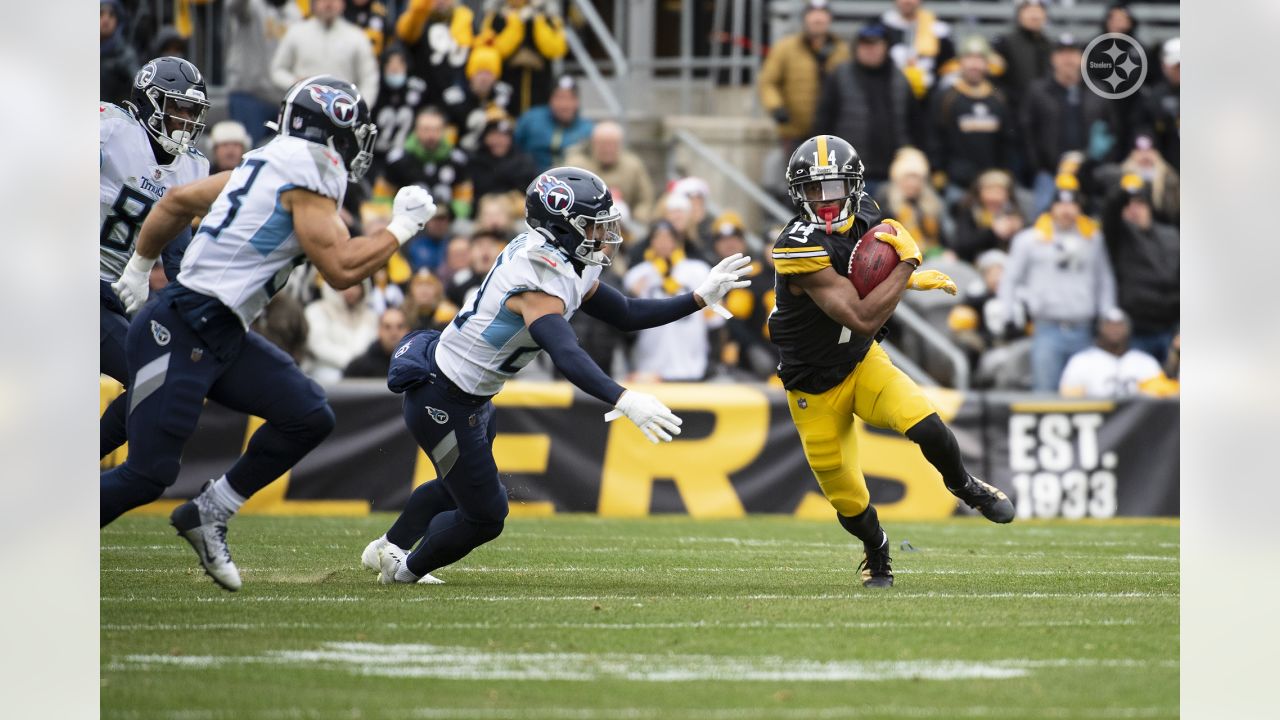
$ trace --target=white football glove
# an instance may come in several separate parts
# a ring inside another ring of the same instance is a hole
[[[748,287],[751,281],[743,279],[750,269],[751,258],[736,253],[723,259],[712,269],[707,277],[694,293],[716,312],[726,319],[730,319],[732,315],[718,303],[733,289]]]
[[[682,420],[653,395],[627,390],[619,398],[614,410],[605,415],[605,421],[611,421],[622,416],[627,417],[639,428],[652,443],[669,442],[681,432]]]
[[[397,239],[401,245],[417,234],[435,214],[437,209],[431,194],[424,188],[414,185],[410,185],[401,188],[396,194],[393,204],[393,217],[387,228]]]
[[[149,259],[139,255],[135,252],[131,257],[120,277],[112,286],[113,291],[117,294],[128,315],[132,316],[144,305],[149,295],[150,273],[157,260],[153,258]]]

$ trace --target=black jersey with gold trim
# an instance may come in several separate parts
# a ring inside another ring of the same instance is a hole
[[[770,337],[780,350],[779,376],[786,389],[812,393],[823,392],[842,381],[866,354],[873,339],[856,334],[832,319],[805,293],[794,294],[789,286],[789,277],[815,272],[831,266],[841,275],[845,275],[852,250],[858,239],[871,227],[881,221],[882,213],[877,203],[864,192],[857,214],[828,234],[822,224],[815,224],[798,215],[791,220],[776,240],[772,253],[775,269],[775,309],[768,322]]]

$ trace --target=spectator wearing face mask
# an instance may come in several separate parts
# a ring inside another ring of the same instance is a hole
[[[409,65],[405,49],[398,43],[393,43],[382,56],[381,84],[378,95],[378,103],[372,107],[372,117],[378,129],[373,151],[374,160],[368,175],[375,178],[380,177],[385,170],[388,156],[394,149],[402,147],[413,127],[416,115],[423,106],[426,88],[425,80],[408,74]]]

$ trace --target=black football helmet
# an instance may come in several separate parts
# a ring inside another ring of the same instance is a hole
[[[274,129],[281,135],[295,137],[328,146],[344,160],[350,181],[356,182],[365,174],[373,160],[373,148],[377,133],[376,125],[370,120],[370,110],[354,84],[331,76],[316,76],[299,81],[290,89],[281,104]]]
[[[205,127],[205,116],[210,106],[206,94],[206,86],[201,73],[193,63],[179,57],[165,56],[149,60],[136,74],[128,103],[133,113],[160,149],[170,155],[177,156],[189,150]]]
[[[526,220],[530,227],[564,250],[576,264],[607,266],[611,264],[614,255],[606,249],[617,247],[623,241],[620,232],[621,212],[604,182],[595,174],[577,167],[557,167],[540,174],[529,186],[526,192]]]
[[[858,212],[865,185],[863,176],[864,166],[856,150],[846,140],[830,135],[818,135],[807,140],[798,146],[789,160],[786,177],[790,196],[810,222],[826,224],[828,234],[834,225],[838,225],[852,218]],[[813,203],[841,200],[842,204],[815,209]]]

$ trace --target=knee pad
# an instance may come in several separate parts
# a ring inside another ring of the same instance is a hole
[[[499,520],[495,522],[489,521],[483,522],[472,520],[466,521],[472,526],[477,545],[486,543],[498,537],[504,529],[504,520]]]
[[[828,496],[828,500],[839,515],[850,517],[858,516],[865,511],[870,503],[869,493],[864,484],[849,482],[842,487]]]
[[[802,447],[812,469],[816,472],[823,472],[839,470],[842,466],[843,462],[842,446],[839,438],[833,433],[816,433],[808,436],[802,435]]]
[[[336,417],[330,405],[326,402],[313,410],[287,422],[277,425],[277,429],[284,433],[313,439],[317,444],[328,436],[336,426]]]
[[[138,488],[139,496],[153,494],[146,502],[159,498],[166,488],[174,484],[178,476],[181,464],[178,459],[164,458],[149,461],[141,460],[135,456],[127,458],[120,469],[130,486]]]

